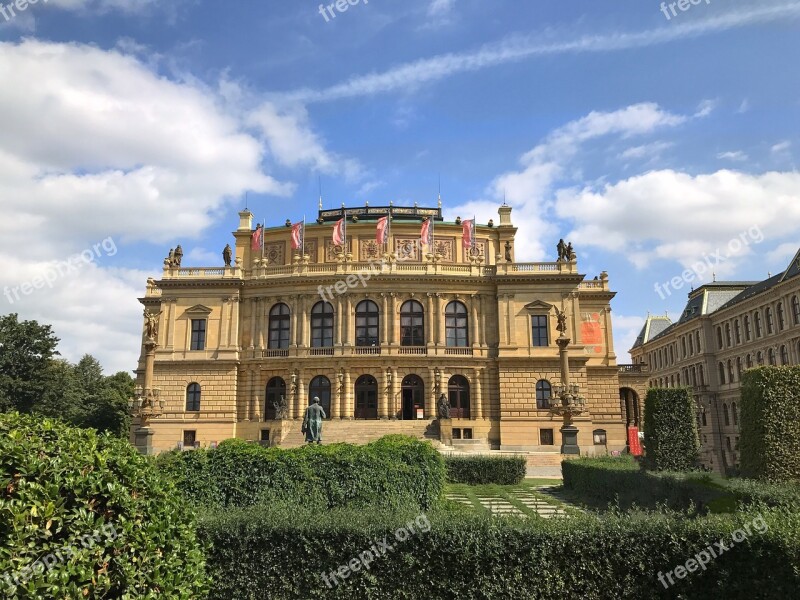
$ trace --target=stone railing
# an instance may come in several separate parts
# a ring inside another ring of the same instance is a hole
[[[649,373],[648,365],[639,363],[640,364],[619,364],[618,369],[619,373],[631,373],[638,374]]]

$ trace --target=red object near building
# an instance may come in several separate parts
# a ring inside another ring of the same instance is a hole
[[[631,455],[636,456],[640,456],[643,454],[641,444],[639,438],[639,431],[638,427],[628,427],[628,444],[629,450]]]

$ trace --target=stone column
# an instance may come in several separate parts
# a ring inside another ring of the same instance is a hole
[[[309,405],[306,397],[305,378],[306,374],[304,369],[300,369],[298,376],[298,392],[297,396],[298,412],[298,417],[303,418],[305,409]]]
[[[388,405],[389,409],[389,414],[391,419],[396,419],[398,414],[397,398],[398,396],[400,383],[398,380],[399,376],[397,368],[389,367],[392,374],[392,379],[389,391]]]
[[[516,298],[513,294],[507,296],[508,300],[508,312],[509,334],[510,345],[515,347],[518,346],[516,338],[516,309],[514,300]]]
[[[445,317],[444,313],[446,305],[445,299],[443,294],[437,293],[436,296],[437,324],[437,333],[435,342],[437,346],[446,346]]]
[[[390,316],[389,314],[390,322],[390,345],[399,345],[400,322],[397,303],[398,303],[398,299],[395,293],[391,291],[390,296]]]
[[[177,309],[177,299],[169,299],[168,304],[168,325],[166,333],[166,349],[172,350],[174,346],[174,341],[175,325]]]
[[[435,326],[433,304],[434,293],[427,293],[426,324],[426,344],[428,347],[432,347],[434,343],[434,332]]]
[[[249,349],[255,349],[256,331],[257,309],[257,298],[250,298],[250,332]]]
[[[299,310],[297,318],[297,327],[298,331],[297,346],[300,347],[305,347],[309,344],[310,316],[308,313],[309,309],[306,296],[302,294],[298,296],[298,302]]]
[[[344,401],[345,409],[343,412],[342,418],[349,420],[354,419],[354,412],[353,391],[351,383],[351,379],[349,370],[345,370],[344,387],[345,385],[344,394]]]
[[[295,348],[298,346],[298,312],[300,305],[299,296],[293,296],[290,306],[290,347]]]
[[[381,419],[388,419],[387,382],[386,372],[381,368],[380,374],[376,377],[378,385],[378,417]]]
[[[389,310],[389,299],[387,293],[381,293],[382,301],[382,313],[380,319],[380,346],[384,347],[389,344],[389,329],[391,321],[391,318]]]
[[[486,313],[485,315],[487,301],[486,303],[483,295],[478,295],[480,311],[479,309],[480,319],[479,329],[480,343],[481,347],[485,347],[487,345],[486,340]]]
[[[471,313],[470,326],[469,330],[470,336],[469,343],[474,348],[478,347],[479,331],[478,304],[478,296],[474,293],[471,297],[470,309]]]
[[[352,315],[353,306],[352,303],[351,298],[349,294],[344,296],[343,303],[343,313],[342,317],[343,321],[342,344],[344,346],[352,346],[353,342],[352,338],[354,331],[354,327]]]
[[[497,295],[498,319],[499,346],[502,347],[508,345],[507,328],[507,318],[506,316],[507,304],[505,295]]]
[[[335,308],[334,341],[334,347],[341,347],[342,343],[342,333],[343,311],[343,302],[341,296],[337,296],[335,303]]]
[[[483,382],[482,374],[481,370],[476,368],[474,371],[474,394],[470,394],[474,397],[474,409],[472,412],[472,419],[483,419],[483,396],[482,392]]]
[[[259,343],[258,347],[263,351],[266,347],[266,333],[268,316],[267,303],[267,298],[262,297],[259,304],[260,305],[259,316],[259,336],[258,334]]]

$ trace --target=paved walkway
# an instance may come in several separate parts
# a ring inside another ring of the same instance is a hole
[[[549,494],[545,490],[553,489],[548,486],[536,490],[549,495],[556,501],[551,502],[527,490],[518,488],[510,490],[510,494],[514,500],[526,508],[532,513],[542,518],[567,517],[568,513],[564,509],[562,504],[563,500],[555,494]],[[527,518],[528,514],[506,498],[495,496],[488,496],[484,493],[476,495],[476,499],[482,507],[494,515],[512,516]],[[447,493],[446,498],[453,501],[475,508],[473,501],[462,493]]]

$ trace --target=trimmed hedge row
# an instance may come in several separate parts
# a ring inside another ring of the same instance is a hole
[[[524,456],[456,456],[450,455],[445,458],[445,463],[447,474],[447,480],[452,483],[475,485],[488,484],[511,485],[519,484],[526,477],[527,463]]]
[[[708,475],[645,471],[632,457],[617,457],[583,458],[561,462],[565,488],[587,504],[601,508],[618,505],[624,510],[634,506],[644,509],[655,509],[662,505],[674,510],[685,510],[693,507],[701,512],[732,512],[739,505],[762,503],[771,506],[793,507],[800,512],[800,486],[786,485],[772,485],[746,480],[727,479],[724,487],[713,483]]]
[[[194,600],[204,597],[209,582],[204,567],[204,549],[197,537],[192,513],[175,489],[127,442],[93,430],[73,428],[59,421],[12,413],[0,415],[0,597],[17,599],[116,598],[165,598]]]
[[[645,399],[645,418],[644,422],[646,462],[657,470],[684,471],[696,468],[700,447],[695,414],[695,405],[687,388],[650,388]]]
[[[774,367],[770,366],[747,370],[742,376],[740,444],[740,468],[744,476],[775,481],[800,480],[800,367]]]
[[[215,449],[164,453],[155,460],[159,468],[173,479],[189,501],[207,507],[245,507],[258,504],[301,502],[322,508],[349,506],[358,507],[398,507],[408,505],[428,509],[441,497],[445,478],[445,470],[442,457],[430,444],[410,437],[392,435],[363,446],[346,444],[310,445],[295,449],[266,448],[240,440],[225,440]]]
[[[419,528],[421,516],[410,512],[399,516],[335,510],[324,512],[272,507],[268,510],[233,511],[202,521],[199,534],[213,546],[207,560],[214,579],[210,600],[305,600],[326,598],[351,600],[457,598],[483,600],[577,598],[586,600],[672,598],[700,599],[719,598],[790,598],[800,587],[800,545],[797,538],[800,522],[800,513],[763,507],[759,513],[721,515],[692,519],[672,514],[635,514],[598,519],[579,515],[568,519],[526,520],[433,512],[423,517],[429,527]],[[721,539],[732,548],[684,579],[677,579],[674,569]],[[671,571],[675,584],[667,590],[657,577]],[[730,546],[735,530],[746,527],[751,534]],[[408,525],[417,524],[416,533],[408,534]]]

